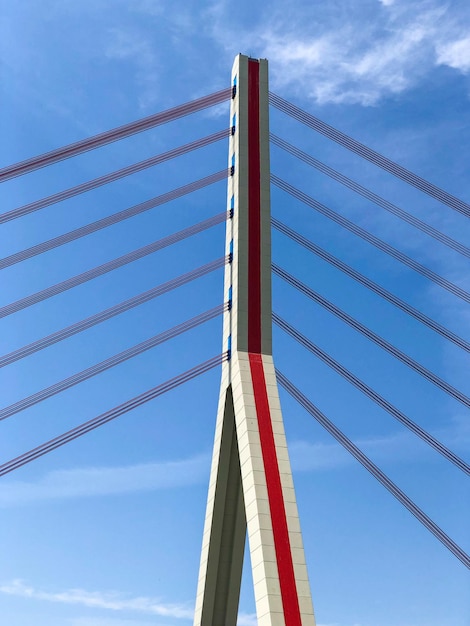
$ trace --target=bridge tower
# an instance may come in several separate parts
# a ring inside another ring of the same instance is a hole
[[[268,61],[237,55],[232,69],[231,134],[229,154],[228,208],[232,217],[227,223],[226,252],[232,254],[232,263],[225,269],[225,295],[231,302],[231,307],[224,317],[223,349],[231,352],[231,358],[223,367],[197,593],[194,626],[236,626],[245,541],[248,533],[258,626],[315,626],[314,617],[295,496],[272,355],[270,197],[268,74]]]

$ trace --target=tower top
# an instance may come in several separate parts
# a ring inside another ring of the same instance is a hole
[[[256,59],[240,54],[235,59],[232,70],[233,95],[231,105],[232,136],[230,144],[229,164],[232,174],[228,189],[229,210],[233,212],[232,227],[228,244],[233,254],[232,278],[231,343],[232,350],[268,354],[272,354],[271,284],[270,185],[269,138],[268,63],[266,59]]]

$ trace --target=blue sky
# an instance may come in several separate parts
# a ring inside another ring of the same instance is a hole
[[[154,1],[0,0],[0,166],[6,165],[229,86],[232,59],[239,52],[270,59],[270,89],[467,201],[470,197],[470,10],[466,1],[344,0],[325,2],[179,2]],[[214,371],[0,480],[0,604],[3,621],[10,626],[173,626],[190,624],[195,593],[220,372]],[[281,394],[318,626],[469,626],[468,577],[463,567],[285,394]],[[456,541],[469,550],[469,495],[465,477],[287,337],[275,330],[275,363]],[[2,422],[1,459],[9,459],[220,352],[220,318]],[[470,437],[465,409],[274,277],[273,309],[460,455],[468,458]],[[12,403],[222,302],[221,270],[0,371],[1,406]],[[8,352],[223,255],[224,229],[219,227],[0,321],[1,354]],[[0,306],[144,245],[225,209],[224,182],[1,272]],[[274,232],[273,260],[466,393],[470,392],[467,355]],[[227,143],[219,144],[6,224],[0,230],[2,257],[221,169],[226,165]],[[272,214],[469,341],[469,306],[273,188]],[[223,105],[4,184],[0,190],[2,212],[219,130],[228,124],[228,106]],[[273,147],[272,171],[465,289],[470,289],[469,262]],[[470,242],[469,221],[273,110],[272,131],[464,243]],[[249,566],[245,567],[239,626],[255,625]]]

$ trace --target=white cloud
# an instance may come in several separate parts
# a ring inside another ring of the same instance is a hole
[[[458,70],[463,73],[470,73],[470,37],[466,37],[461,39],[440,45],[437,50],[437,64],[445,65]]]
[[[258,623],[255,614],[239,614],[238,617],[237,622],[237,626],[257,626]]]
[[[163,624],[155,624],[154,622],[144,621],[140,621],[115,618],[87,617],[81,617],[77,618],[73,618],[67,621],[69,626],[166,626]]]
[[[335,469],[350,464],[351,458],[348,454],[340,445],[335,443],[325,444],[320,443],[314,444],[304,441],[296,441],[289,445],[289,453],[293,471],[304,472],[319,470]]]
[[[388,22],[383,25],[383,32],[378,33],[378,23],[371,26],[366,23],[360,28],[352,23],[346,23],[316,38],[300,37],[294,32],[281,37],[275,29],[265,34],[265,55],[271,58],[275,76],[274,81],[278,88],[296,90],[302,88],[305,94],[316,100],[317,104],[340,103],[374,105],[383,97],[400,93],[416,82],[432,65],[430,49],[443,10],[431,10],[408,19],[401,19],[399,24]]]
[[[129,611],[180,619],[193,619],[193,610],[184,605],[166,604],[155,598],[141,597],[130,598],[115,592],[104,593],[100,592],[91,592],[80,589],[71,589],[60,592],[49,592],[36,589],[19,580],[15,580],[0,586],[0,593],[12,596],[72,605],[79,605],[91,608],[105,609],[115,611]]]
[[[0,507],[6,507],[53,499],[98,496],[177,488],[203,483],[206,479],[209,466],[209,455],[200,455],[183,460],[158,463],[151,463],[120,467],[110,467],[82,468],[50,472],[36,481],[13,481],[0,484]]]
[[[211,21],[213,38],[231,54],[243,50],[270,60],[273,88],[312,98],[319,104],[335,103],[375,105],[383,98],[396,95],[418,84],[435,66],[445,64],[466,73],[469,66],[468,39],[456,38],[470,16],[466,10],[430,0],[411,3],[401,3],[394,0],[378,0],[388,11],[373,11],[372,6],[365,12],[363,4],[346,2],[333,8],[323,10],[316,6],[310,10],[303,5],[291,5],[287,12],[284,5],[274,4],[265,20],[260,20],[261,26],[250,27],[244,24],[243,34],[238,36],[235,43],[230,35],[228,13],[231,9],[223,2],[216,2],[206,17]]]

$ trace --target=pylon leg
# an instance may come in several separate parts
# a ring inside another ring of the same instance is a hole
[[[246,522],[234,412],[232,392],[230,387],[221,395],[213,454],[199,577],[194,624],[198,626],[212,626],[216,624],[227,626],[236,626],[246,533]]]

